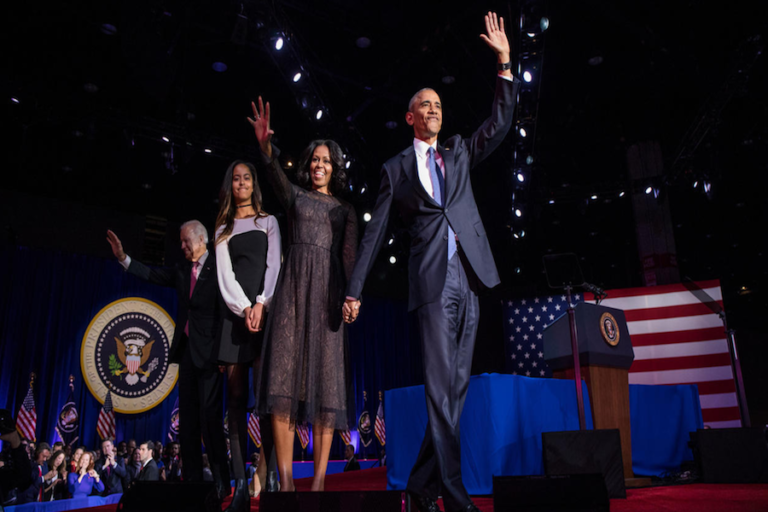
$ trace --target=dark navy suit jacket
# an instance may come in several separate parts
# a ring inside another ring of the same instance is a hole
[[[409,311],[437,300],[444,287],[447,268],[448,228],[450,223],[472,268],[482,284],[489,288],[497,285],[500,281],[482,221],[475,202],[470,180],[470,171],[499,146],[512,125],[517,92],[521,82],[508,80],[498,77],[491,115],[471,137],[465,139],[456,134],[437,147],[445,166],[445,200],[443,206],[437,204],[424,188],[419,179],[415,152],[412,145],[386,162],[381,172],[381,181],[377,202],[365,231],[357,256],[355,267],[347,289],[347,296],[360,299],[365,279],[386,237],[390,211],[394,208],[400,215],[408,228],[411,239],[409,262]]]

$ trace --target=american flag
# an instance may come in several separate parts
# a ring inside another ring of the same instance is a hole
[[[348,428],[344,430],[339,430],[339,434],[343,441],[344,441],[345,445],[350,445],[351,443],[351,434]]]
[[[97,426],[97,432],[102,439],[112,438],[113,440],[116,436],[116,429],[115,414],[113,408],[112,400],[110,391],[108,390],[105,400],[98,417]]]
[[[260,449],[262,441],[260,430],[260,424],[259,417],[253,413],[249,413],[248,418],[248,431],[251,438],[256,447]]]
[[[714,311],[722,307],[722,294],[718,280],[693,283],[694,292],[689,285],[679,284],[626,289],[608,290],[608,298],[600,304],[624,311],[636,358],[629,372],[629,383],[657,385],[672,384],[698,384],[704,424],[714,428],[739,427],[741,423],[729,351],[722,321]],[[508,371],[527,376],[552,376],[543,359],[542,329],[567,311],[567,302],[563,294],[544,297],[506,302],[505,307],[506,316],[505,327]],[[572,296],[574,304],[585,299],[579,293]],[[588,293],[585,300],[593,300],[592,295]]]
[[[383,405],[380,400],[375,420],[375,434],[379,441],[382,446],[386,445],[386,433],[385,426]]]
[[[309,429],[306,423],[296,424],[296,431],[298,435],[302,448],[302,449],[306,449],[309,443]]]
[[[21,436],[30,441],[36,441],[36,421],[37,419],[36,408],[33,395],[33,386],[30,382],[30,386],[17,416],[16,427]]]

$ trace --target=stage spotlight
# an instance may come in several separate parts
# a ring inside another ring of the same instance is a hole
[[[521,127],[519,130],[520,135],[524,138],[527,137],[527,133],[525,129]]]
[[[391,237],[388,242],[388,245],[392,245],[394,242],[394,237]]]
[[[653,191],[653,187],[652,186],[648,186],[645,190],[646,195],[647,194],[649,194]]]
[[[598,198],[599,197],[595,194],[594,194],[589,198],[592,200],[597,200]]]
[[[363,216],[363,220],[366,222],[369,222],[371,219],[372,218],[370,213],[369,212],[365,212]]]
[[[274,46],[277,51],[279,51],[283,48],[284,44],[284,40],[283,37],[279,37],[275,40],[275,44]]]
[[[707,181],[704,181],[703,185],[705,194],[706,193],[709,193],[711,190],[711,183]]]
[[[16,104],[20,104],[20,100],[15,97],[11,97],[11,102],[15,103]]]
[[[391,257],[390,255],[389,261],[391,264],[395,264],[397,260],[395,256],[393,254]]]
[[[547,30],[549,26],[549,19],[546,17],[542,17],[540,21],[540,27],[542,32]]]
[[[515,209],[515,215],[518,217],[522,217],[522,211],[519,209]]]
[[[366,189],[366,186],[364,186],[360,189],[360,193],[361,195],[365,193]]]
[[[528,155],[526,158],[526,164],[528,165],[532,165],[534,161],[534,159],[532,155]]]
[[[516,275],[517,274],[521,274],[521,267],[516,267],[514,271]]]
[[[555,204],[555,200],[554,199],[550,199],[549,202],[549,204]]]
[[[302,76],[301,72],[297,72],[293,77],[293,82],[296,83],[300,80]]]
[[[226,64],[222,62],[218,61],[213,63],[212,68],[215,71],[220,73],[225,72],[228,68]]]
[[[208,148],[205,148],[204,151],[205,153],[210,154],[212,153],[212,150]]]
[[[624,190],[623,192],[622,190],[619,194],[619,197],[623,197],[625,194]]]
[[[698,183],[699,183],[697,179],[693,184],[693,188],[696,189],[698,187]]]
[[[162,139],[164,142],[169,143],[170,141],[170,139],[168,137],[164,136],[163,135]]]
[[[316,119],[319,120],[323,117],[323,110],[321,109],[319,109],[316,114]]]
[[[349,159],[345,164],[345,168],[348,169],[350,168],[351,162]]]
[[[286,163],[286,167],[291,167],[293,166],[293,162],[290,160],[289,159]]]
[[[522,183],[523,182],[525,181],[525,177],[523,173],[521,172],[517,174],[517,180]]]
[[[523,230],[520,231],[520,236],[521,238],[525,237],[525,231]]]
[[[523,76],[524,81],[530,83],[532,80],[532,74],[528,70],[524,71]]]
[[[660,189],[656,188],[654,188],[653,191],[654,198],[658,198],[660,194]]]
[[[519,237],[518,233],[514,232],[513,233],[513,238],[518,239]]]

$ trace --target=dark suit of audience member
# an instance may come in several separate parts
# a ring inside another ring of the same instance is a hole
[[[127,469],[123,458],[118,455],[115,459],[116,466],[108,465],[103,457],[96,462],[95,466],[104,485],[105,489],[102,495],[106,496],[114,494],[119,494],[124,492],[124,484],[129,482]]]
[[[361,469],[360,465],[356,458],[353,445],[347,445],[345,449],[345,458],[348,460],[343,470],[343,472],[353,471]]]
[[[42,492],[44,488],[44,480],[43,475],[49,472],[48,464],[45,461],[41,463],[32,462],[29,476],[31,480],[30,484],[19,497],[18,504],[42,501]]]
[[[196,220],[182,224],[180,239],[186,260],[173,267],[150,268],[126,255],[117,236],[109,230],[108,240],[116,257],[128,272],[154,284],[175,288],[178,296],[176,327],[169,356],[170,362],[179,364],[179,416],[185,419],[180,434],[181,455],[183,459],[183,477],[185,481],[203,481],[201,435],[203,440],[217,486],[226,491],[230,490],[230,479],[222,421],[223,379],[217,365],[219,349],[218,334],[221,318],[221,299],[219,293],[215,255],[207,250],[208,236],[204,226]]]
[[[0,469],[0,506],[5,505],[13,505],[17,504],[18,496],[16,489],[26,489],[29,485],[31,481],[32,471],[32,465],[26,450],[26,445],[20,444],[20,440],[16,431],[2,436],[6,447],[10,442],[11,448],[3,451],[3,455],[2,459],[4,464]],[[0,412],[0,421],[5,420],[6,423],[10,423],[11,419],[10,412],[4,410]]]
[[[143,465],[141,469],[140,469],[136,478],[137,481],[159,481],[159,471],[156,463],[154,459],[150,459],[147,463]]]

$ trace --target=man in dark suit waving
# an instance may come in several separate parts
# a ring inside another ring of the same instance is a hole
[[[231,493],[222,419],[222,400],[223,378],[218,369],[218,333],[220,321],[220,300],[215,258],[208,251],[208,232],[199,221],[193,220],[183,224],[180,231],[181,247],[186,260],[174,267],[150,268],[126,254],[118,237],[111,230],[106,233],[114,255],[128,272],[152,283],[176,288],[178,296],[178,310],[175,330],[169,357],[171,362],[179,364],[179,414],[185,423],[180,430],[181,456],[183,460],[183,476],[185,481],[203,481],[203,467],[200,441],[202,433],[218,492],[222,497]]]
[[[438,137],[442,123],[442,103],[433,89],[422,89],[411,99],[405,119],[414,131],[414,144],[383,164],[378,199],[359,249],[356,264],[349,283],[343,313],[346,322],[354,321],[361,305],[359,301],[365,279],[385,239],[389,213],[394,208],[407,224],[411,238],[409,265],[409,309],[417,314],[422,347],[429,424],[419,454],[406,487],[422,511],[437,511],[436,499],[441,493],[447,512],[477,510],[467,494],[461,478],[459,423],[469,381],[479,310],[477,291],[482,286],[491,288],[500,282],[491,251],[472,191],[469,172],[499,145],[511,127],[519,82],[511,74],[510,50],[503,23],[493,12],[485,16],[486,32],[479,37],[497,54],[499,70],[491,115],[469,139],[455,135],[439,146]]]

